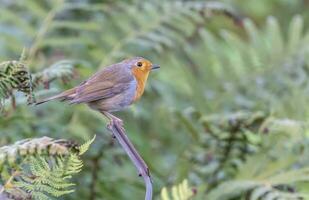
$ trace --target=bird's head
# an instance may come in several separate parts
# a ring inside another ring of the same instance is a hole
[[[152,70],[160,68],[160,66],[155,64],[154,64],[148,60],[142,57],[137,57],[133,58],[126,60],[128,63],[131,69],[131,70],[140,72],[141,73],[148,73]]]
[[[137,79],[145,80],[146,81],[150,71],[161,68],[160,67],[160,66],[156,64],[154,64],[148,60],[144,58],[140,57],[133,57],[135,58],[128,59],[122,62],[125,62],[132,72]]]
[[[136,57],[134,58],[128,59],[123,61],[122,63],[126,65],[124,66],[127,66],[132,73],[132,74],[135,78],[137,82],[136,95],[135,93],[134,101],[138,100],[141,96],[143,94],[144,90],[150,71],[160,68],[160,66],[152,63],[148,60],[144,58],[140,57]]]

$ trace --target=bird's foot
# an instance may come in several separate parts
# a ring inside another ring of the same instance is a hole
[[[118,126],[123,127],[123,125],[124,125],[122,120],[119,118],[113,115],[110,116],[112,116],[111,121],[115,124],[120,125]]]
[[[108,112],[103,112],[103,113],[110,121],[110,123],[115,124],[119,124],[117,125],[123,126],[123,121],[119,118],[115,116]]]
[[[107,112],[103,112],[103,113],[109,120],[109,124],[107,126],[108,129],[111,130],[114,128],[112,127],[117,127],[121,129],[121,130],[125,130],[123,128],[123,121],[119,118]],[[114,134],[113,137],[114,138],[116,138]]]

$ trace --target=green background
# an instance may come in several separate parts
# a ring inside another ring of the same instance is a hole
[[[142,56],[161,66],[160,70],[151,73],[142,99],[125,111],[115,114],[123,119],[128,135],[150,168],[154,184],[155,197],[159,199],[161,189],[165,186],[170,187],[188,179],[190,187],[197,191],[196,199],[250,199],[254,191],[260,189],[258,199],[265,199],[274,192],[306,194],[309,190],[307,171],[300,175],[289,174],[290,170],[305,169],[308,164],[308,138],[307,125],[309,110],[309,86],[308,82],[309,68],[309,0],[279,0],[183,1],[164,0],[106,1],[83,0],[75,1],[41,1],[37,0],[11,1],[0,0],[0,61],[17,60],[25,46],[28,55],[30,71],[34,73],[42,70],[61,60],[69,60],[73,70],[74,77],[64,82],[59,79],[52,82],[48,91],[42,85],[34,90],[37,99],[68,89],[80,83],[100,68],[133,56]],[[0,146],[26,138],[43,136],[70,139],[82,142],[97,135],[97,139],[83,158],[85,166],[82,172],[74,178],[77,191],[63,198],[68,199],[144,199],[144,183],[128,158],[106,129],[106,120],[98,113],[89,109],[86,105],[71,105],[61,102],[52,102],[39,106],[28,106],[22,94],[16,92],[17,108],[13,109],[7,99],[0,121]],[[250,146],[248,151],[230,143],[234,131],[246,136],[247,140],[239,140],[239,145]],[[243,176],[249,181],[260,183],[251,188],[242,189],[244,183],[235,182]],[[238,117],[244,120],[239,130],[233,131],[231,120]],[[266,132],[263,126],[269,120],[275,123],[275,128]],[[286,178],[276,182],[272,175],[279,173],[286,173]],[[255,174],[250,174],[258,163],[263,164]],[[209,138],[210,129],[220,136]],[[254,121],[257,115],[261,116],[263,123]],[[269,186],[267,192],[260,191],[265,185]],[[284,147],[276,148],[277,140]],[[228,145],[231,152],[235,149],[236,153],[227,153]],[[210,128],[206,130],[205,120]],[[295,176],[303,180],[294,180]]]

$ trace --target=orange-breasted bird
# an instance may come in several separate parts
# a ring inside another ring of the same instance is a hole
[[[134,58],[123,60],[122,62],[111,65],[102,69],[93,75],[87,80],[83,82],[79,85],[73,88],[56,95],[43,100],[37,103],[38,104],[44,103],[51,100],[67,101],[72,104],[86,103],[93,109],[99,111],[108,117],[113,119],[113,115],[109,114],[111,112],[119,111],[127,107],[136,101],[142,96],[147,80],[149,74],[151,70],[160,68],[159,65],[152,64],[150,61],[141,57],[134,57]]]

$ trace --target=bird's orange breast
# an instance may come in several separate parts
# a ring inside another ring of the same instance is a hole
[[[132,71],[133,74],[137,82],[136,92],[134,97],[133,102],[137,101],[142,95],[144,92],[145,87],[149,73],[149,71],[144,71],[137,68],[133,68]]]

